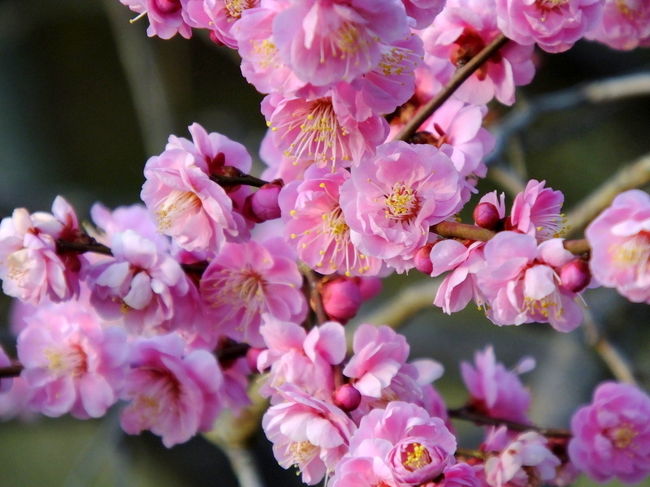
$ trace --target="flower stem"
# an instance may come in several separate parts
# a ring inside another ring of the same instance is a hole
[[[454,409],[448,409],[448,413],[450,417],[457,419],[469,421],[482,425],[505,426],[510,430],[519,431],[535,431],[547,437],[569,438],[572,436],[570,431],[564,429],[548,428],[544,428],[536,426],[488,416],[476,412],[465,407]]]

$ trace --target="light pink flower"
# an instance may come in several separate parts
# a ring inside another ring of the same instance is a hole
[[[268,439],[273,443],[273,450],[276,460],[285,469],[295,465],[301,473],[303,482],[312,485],[322,480],[326,473],[334,470],[342,456],[347,452],[349,441],[356,427],[343,411],[329,403],[310,396],[302,391],[286,385],[281,391],[285,401],[269,408],[262,419],[262,426]]]
[[[616,477],[627,483],[638,483],[650,474],[650,396],[632,385],[609,382],[602,384],[595,390],[592,403],[579,409],[574,415],[571,421],[571,429],[573,436],[568,448],[569,456],[576,467],[598,482],[604,482]]]
[[[280,239],[276,238],[260,243],[253,241],[240,244],[228,243],[212,261],[202,275],[200,283],[200,293],[209,317],[214,320],[214,333],[223,334],[237,340],[241,340],[254,346],[263,346],[264,343],[259,331],[262,313],[267,313],[279,320],[300,323],[306,317],[307,307],[304,295],[301,291],[302,277],[297,267],[293,253]]]
[[[235,210],[236,203],[233,199],[235,188],[226,190],[210,179],[210,175],[223,175],[230,167],[245,172],[249,171],[251,163],[250,156],[243,146],[217,133],[207,133],[198,123],[189,127],[194,141],[171,136],[164,152],[147,160],[144,172],[146,180],[142,188],[141,197],[155,218],[160,232],[172,237],[177,244],[186,250],[218,252],[226,241],[238,241],[248,237],[247,223],[243,216]]]
[[[351,242],[350,229],[344,218],[339,202],[339,188],[349,177],[349,171],[339,169],[333,172],[325,168],[311,167],[306,172],[303,181],[295,181],[287,185],[282,189],[279,200],[289,244],[296,249],[297,256],[315,270],[323,274],[338,272],[347,275],[375,275],[382,270],[383,264],[379,259],[365,255]]]
[[[335,473],[328,483],[328,487],[365,487],[369,486],[388,487],[397,487],[400,485],[395,479],[389,466],[380,458],[378,458],[377,453],[384,453],[382,450],[378,451],[371,451],[370,446],[362,452],[367,456],[357,456],[345,457],[336,467]]]
[[[515,197],[511,210],[510,223],[505,226],[509,229],[535,236],[538,241],[561,237],[565,230],[566,220],[565,215],[561,213],[564,196],[561,192],[545,186],[545,181],[540,182],[533,179],[528,182],[525,189]]]
[[[183,271],[179,263],[167,254],[159,251],[153,243],[130,230],[113,235],[111,248],[114,256],[99,261],[88,270],[88,283],[91,288],[91,302],[103,318],[111,320],[123,320],[127,327],[136,332],[149,331],[154,328],[168,329],[179,325],[189,329],[194,325],[193,320],[199,306],[196,288]]]
[[[122,4],[127,6],[133,11],[140,14],[137,18],[144,15],[148,16],[149,24],[147,31],[149,37],[157,36],[163,39],[169,39],[178,33],[188,40],[192,34],[191,27],[185,21],[182,14],[182,4],[183,0],[119,0]]]
[[[603,14],[601,20],[594,25],[584,36],[588,39],[599,41],[615,49],[628,50],[634,49],[640,45],[648,45],[650,41],[650,3],[644,0],[604,0]]]
[[[57,239],[75,241],[80,234],[77,218],[72,207],[62,197],[57,196],[52,205],[52,213],[38,212],[31,214],[24,208],[15,209],[11,217],[4,218],[0,223],[0,277],[3,281],[3,290],[5,294],[33,304],[38,304],[46,299],[54,301],[64,301],[79,295],[79,271],[85,259],[74,252],[57,252]]]
[[[408,33],[407,18],[402,3],[398,0],[377,0],[370,2],[359,0],[339,0],[335,2],[316,0],[304,0],[299,2],[295,2],[278,14],[273,23],[273,35],[281,58],[296,74],[302,80],[317,86],[327,85],[339,81],[350,81],[374,68],[380,60],[380,44],[389,44],[396,40],[405,38]]]
[[[433,71],[439,82],[445,83],[451,78],[457,67],[464,65],[500,34],[495,13],[496,4],[494,0],[448,0],[443,10],[436,18],[432,25],[423,31],[425,62]],[[515,87],[527,84],[532,80],[535,70],[532,60],[533,46],[525,46],[510,42],[485,63],[455,92],[456,96],[464,101],[475,104],[485,104],[494,97],[502,103],[512,105],[515,100]]]
[[[549,322],[557,331],[568,332],[576,328],[582,322],[582,310],[577,301],[577,294],[563,287],[558,275],[559,268],[574,259],[573,254],[566,250],[561,239],[551,239],[538,244],[533,236],[508,231],[500,232],[485,245],[484,250],[485,265],[477,273],[477,283],[486,302],[488,319],[499,325],[516,325],[533,322]]]
[[[352,169],[351,178],[340,187],[340,203],[345,220],[352,230],[351,235],[352,242],[367,255],[383,259],[390,266],[401,272],[413,267],[413,260],[418,249],[428,242],[429,227],[450,217],[461,208],[461,180],[449,157],[443,151],[429,145],[410,145],[404,142],[391,142],[378,147],[376,156],[363,159],[359,166]]]
[[[417,29],[422,29],[428,26],[440,12],[443,8],[446,0],[403,0],[407,15],[414,21],[414,27]]]
[[[497,361],[492,347],[488,346],[484,350],[475,352],[474,366],[466,362],[461,362],[461,369],[463,380],[471,396],[470,407],[490,416],[496,418],[528,423],[528,417],[527,413],[531,399],[530,393],[521,382],[518,375],[531,370],[534,366],[534,360],[529,357],[523,359],[510,371]]]
[[[536,44],[542,49],[548,52],[555,53],[566,51],[576,42],[601,18],[603,0],[496,0],[497,23],[504,35],[518,43],[524,45]]]
[[[116,327],[104,328],[98,316],[89,306],[73,301],[41,307],[26,319],[28,325],[20,334],[17,341],[18,357],[24,368],[21,375],[31,390],[30,407],[48,416],[59,416],[69,412],[74,416],[82,419],[103,416],[108,408],[117,401],[127,367],[127,344],[126,335],[122,329]]]
[[[529,431],[520,434],[512,441],[506,444],[498,456],[488,458],[485,464],[485,472],[487,484],[492,487],[526,487],[531,485],[531,481],[542,484],[555,478],[556,468],[560,466],[561,462],[550,450],[547,445],[547,439],[537,432]],[[504,432],[506,427],[501,427]]]
[[[223,377],[215,356],[206,350],[186,351],[185,341],[176,333],[134,342],[130,358],[132,370],[127,375],[122,399],[130,401],[121,413],[121,427],[129,434],[138,434],[144,430],[149,430],[162,437],[162,441],[168,448],[176,444],[185,442],[200,431],[210,430],[221,408],[220,389],[223,383]]]
[[[443,480],[438,485],[441,487],[479,487],[482,485],[477,472],[483,467],[479,465],[472,466],[466,463],[457,463],[446,468],[443,472]]]
[[[650,303],[650,196],[641,190],[630,190],[617,196],[610,207],[603,211],[587,228],[585,233],[592,250],[590,262],[591,272],[599,283],[608,287],[615,287],[620,293],[631,301]]]

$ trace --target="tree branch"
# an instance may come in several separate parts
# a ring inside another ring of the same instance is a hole
[[[481,51],[463,66],[457,70],[452,78],[444,88],[436,96],[420,109],[416,115],[407,123],[397,136],[395,140],[407,141],[415,133],[422,123],[444,103],[468,78],[502,47],[510,40],[501,34],[497,37],[489,44],[484,47]]]
[[[570,431],[564,429],[548,428],[543,428],[538,426],[521,423],[508,420],[490,417],[473,411],[467,408],[459,408],[455,409],[448,409],[448,413],[451,418],[462,420],[470,421],[480,425],[505,426],[510,430],[519,431],[535,431],[547,437],[569,438],[572,436]]]

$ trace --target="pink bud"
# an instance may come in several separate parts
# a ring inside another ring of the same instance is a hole
[[[161,14],[169,14],[177,12],[181,9],[181,4],[179,0],[153,0],[152,6],[154,10]]]
[[[246,357],[247,363],[253,372],[258,372],[259,370],[257,364],[258,358],[260,353],[265,349],[252,347],[247,350]]]
[[[278,196],[282,186],[282,182],[278,180],[263,185],[254,193],[247,198],[246,203],[246,213],[259,223],[269,220],[275,219],[280,217],[281,213],[278,201]]]
[[[382,280],[378,277],[357,277],[356,282],[359,287],[361,294],[362,300],[366,301],[373,298],[378,295],[381,291],[382,287]]]
[[[340,277],[329,281],[324,284],[322,290],[322,299],[324,310],[331,318],[344,323],[355,316],[362,302],[362,297],[360,289],[354,278]]]
[[[335,391],[333,399],[335,405],[345,411],[351,411],[355,409],[359,406],[361,399],[361,394],[352,384],[344,384]]]
[[[420,248],[416,253],[414,258],[415,268],[421,272],[425,274],[430,275],[433,270],[433,265],[431,261],[430,254],[434,243],[428,243]]]
[[[473,213],[473,217],[476,224],[477,225],[483,228],[490,229],[495,229],[500,222],[499,211],[492,203],[482,202],[475,207]]]
[[[591,279],[591,276],[588,264],[584,259],[575,259],[563,265],[560,269],[559,275],[560,273],[561,286],[568,291],[576,293],[584,289],[589,283]]]

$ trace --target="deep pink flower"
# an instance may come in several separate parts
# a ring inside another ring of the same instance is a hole
[[[184,20],[192,27],[210,29],[212,40],[237,50],[238,44],[232,32],[234,27],[241,17],[244,11],[257,7],[261,0],[184,0],[183,11]]]
[[[351,229],[352,242],[367,255],[383,259],[390,266],[401,272],[413,267],[413,260],[418,249],[428,242],[429,227],[450,217],[461,208],[461,180],[449,157],[443,151],[429,145],[410,145],[402,141],[386,143],[378,147],[376,156],[363,159],[358,167],[352,169],[350,179],[340,187],[340,202],[345,220]]]
[[[200,293],[209,317],[213,320],[214,332],[257,346],[263,346],[264,342],[259,332],[262,313],[268,313],[275,319],[300,323],[306,317],[307,307],[304,295],[301,291],[302,277],[295,262],[294,253],[277,237],[260,243],[253,241],[240,244],[228,243],[212,261],[202,275],[200,283]]]
[[[120,0],[121,3],[127,6],[133,11],[140,14],[137,18],[144,15],[148,16],[149,24],[147,31],[149,37],[157,36],[163,39],[169,39],[178,33],[188,40],[192,34],[191,27],[185,21],[182,14],[182,6],[183,0]]]
[[[535,236],[538,241],[561,237],[565,230],[566,220],[565,215],[561,213],[564,196],[561,192],[545,186],[545,181],[540,182],[533,179],[528,182],[524,190],[516,196],[512,206],[509,229]]]
[[[592,403],[579,409],[574,415],[571,421],[571,429],[573,436],[568,448],[569,456],[576,467],[598,482],[604,482],[616,477],[627,483],[638,483],[650,474],[650,397],[642,391],[632,385],[610,382],[602,384],[595,390]]]
[[[24,208],[15,209],[11,217],[3,218],[0,224],[0,277],[3,281],[3,290],[5,294],[36,305],[46,299],[54,301],[65,301],[79,294],[79,271],[86,259],[76,253],[58,253],[56,241],[59,238],[73,242],[80,234],[77,218],[73,209],[62,197],[57,196],[52,205],[52,213],[38,212],[31,214]]]
[[[480,465],[476,465],[472,466],[466,463],[461,462],[447,467],[443,472],[443,480],[438,485],[441,487],[479,487],[482,485],[477,472],[482,468]]]
[[[127,375],[122,398],[130,402],[121,413],[121,424],[124,431],[130,434],[138,434],[144,430],[149,430],[162,437],[163,444],[168,447],[187,441],[199,431],[210,430],[221,408],[220,389],[223,383],[223,377],[215,356],[206,350],[186,351],[185,341],[178,334],[170,334],[134,342],[130,358],[132,370]]]
[[[450,79],[457,68],[465,64],[500,34],[495,13],[496,4],[494,0],[448,0],[443,10],[436,18],[432,25],[423,31],[425,54],[425,62],[433,71],[439,82],[445,83]],[[480,104],[487,103],[494,97],[502,103],[512,105],[515,100],[515,86],[525,85],[533,79],[535,69],[532,60],[533,46],[524,46],[510,42],[493,56],[464,83],[455,93],[457,97],[469,103]]]
[[[641,190],[630,190],[617,196],[610,207],[605,210],[587,227],[585,234],[592,249],[590,264],[592,274],[600,284],[609,287],[614,287],[623,295],[632,301],[650,303],[650,196]]]
[[[548,52],[555,53],[566,51],[576,42],[601,18],[603,0],[496,0],[497,23],[504,35],[518,43],[524,45],[536,44],[542,49]]]
[[[398,0],[376,0],[372,2],[361,0],[340,0],[334,1],[305,0],[298,2],[293,2],[285,9],[278,14],[273,23],[273,36],[281,58],[296,74],[302,80],[317,86],[327,85],[339,81],[350,81],[374,68],[380,60],[380,44],[389,44],[396,40],[405,38],[408,33],[408,22],[402,3]]]
[[[475,352],[474,366],[466,362],[461,362],[461,369],[463,380],[471,396],[470,403],[472,407],[492,417],[526,423],[528,419],[527,413],[531,399],[530,393],[521,382],[518,375],[526,372],[534,367],[534,360],[528,357],[523,359],[510,371],[497,361],[492,347],[488,346],[484,350]]]
[[[382,270],[383,264],[379,259],[365,255],[351,242],[350,229],[344,218],[339,202],[339,188],[349,177],[349,171],[339,169],[333,172],[326,168],[311,167],[306,172],[304,181],[295,181],[283,187],[279,200],[289,244],[296,249],[298,257],[311,267],[324,275],[338,272],[347,275],[374,275]]]
[[[267,437],[273,444],[273,452],[278,463],[285,468],[296,466],[301,473],[303,482],[312,485],[322,480],[326,473],[334,470],[342,456],[347,452],[349,440],[356,428],[354,424],[344,412],[330,403],[314,398],[302,391],[287,385],[280,389],[285,401],[269,408],[262,419],[262,426]]]
[[[647,46],[650,41],[650,3],[644,0],[604,0],[603,14],[601,20],[594,25],[584,36],[588,39],[599,41],[615,49],[628,50],[634,49],[640,45]]]
[[[576,328],[582,322],[582,309],[577,300],[577,294],[563,287],[558,275],[559,268],[574,259],[573,254],[566,250],[561,239],[547,240],[538,245],[533,236],[508,231],[500,232],[484,246],[484,256],[486,265],[479,269],[476,276],[478,286],[486,302],[488,319],[499,325],[516,325],[533,322],[549,322],[557,331],[568,332]]]
[[[556,468],[560,466],[561,462],[550,450],[547,445],[548,440],[537,432],[529,431],[520,434],[512,441],[502,446],[500,455],[489,457],[485,464],[485,474],[487,484],[492,487],[526,487],[535,482],[541,484],[554,479],[556,474]],[[501,427],[502,437],[506,439],[505,427]]]
[[[26,319],[28,325],[20,334],[17,341],[18,357],[24,368],[21,375],[31,390],[30,407],[48,416],[59,416],[69,412],[77,418],[99,417],[105,414],[107,408],[117,401],[127,367],[127,341],[125,332],[118,327],[105,328],[96,313],[86,304],[69,301],[69,302],[41,307]]]

